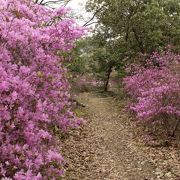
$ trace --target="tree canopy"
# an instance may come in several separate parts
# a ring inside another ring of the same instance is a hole
[[[178,0],[125,0],[127,1],[119,0],[114,0],[110,1],[106,0],[92,0],[87,3],[87,10],[95,13],[97,20],[98,24],[96,26],[98,30],[103,34],[104,31],[106,31],[107,39],[112,38],[119,41],[122,46],[126,48],[126,54],[128,51],[128,55],[135,55],[138,53],[151,53],[156,50],[160,50],[164,48],[167,44],[174,45],[179,45],[180,21],[180,4]]]

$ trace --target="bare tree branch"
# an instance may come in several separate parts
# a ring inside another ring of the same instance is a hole
[[[104,4],[102,7],[95,11],[91,19],[86,22],[83,26],[87,26],[91,21],[93,21],[96,16],[105,6]]]
[[[98,24],[100,22],[96,21],[95,22],[91,22],[83,26],[85,27],[89,26],[93,24]]]
[[[35,0],[35,3],[46,6],[49,6],[55,4],[60,4],[58,3],[64,4],[65,7],[71,0]]]

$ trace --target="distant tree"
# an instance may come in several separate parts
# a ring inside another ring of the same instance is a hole
[[[76,47],[74,49],[71,54],[71,56],[73,59],[73,61],[69,62],[67,65],[67,66],[70,70],[70,71],[79,75],[83,75],[85,73],[89,72],[89,67],[88,60],[90,56],[90,53],[92,48],[91,39],[88,37],[84,38],[83,38],[76,43]]]
[[[97,23],[96,28],[99,32],[108,32],[108,35],[114,38],[115,41],[119,40],[119,44],[123,45],[127,49],[124,51],[128,57],[135,56],[139,53],[146,54],[150,54],[156,50],[161,50],[169,44],[178,46],[180,41],[180,33],[179,29],[180,25],[180,4],[178,0],[125,0],[111,0],[113,1],[105,0],[93,0],[88,2],[86,7],[88,11],[93,12]]]
[[[113,68],[122,73],[124,66],[135,61],[145,65],[148,58],[155,51],[161,51],[168,45],[175,45],[178,51],[179,48],[180,36],[179,26],[180,28],[180,5],[178,0],[110,0],[89,0],[86,5],[87,12],[93,12],[92,18],[83,25],[86,26],[95,24],[95,29],[92,37],[92,41],[94,44],[94,50],[92,50],[91,66],[93,71],[102,75],[105,82],[105,90],[107,90],[110,75]]]

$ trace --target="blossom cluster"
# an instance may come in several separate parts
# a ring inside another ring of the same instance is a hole
[[[98,88],[103,87],[104,83],[102,80],[98,79],[91,74],[85,74],[83,75],[77,75],[73,78],[72,78],[73,80],[72,85],[74,88],[72,89],[79,91],[87,91],[94,88]]]
[[[62,64],[67,59],[58,55],[58,52],[66,52],[71,50],[74,46],[75,41],[82,36],[84,30],[76,25],[74,21],[66,16],[67,11],[63,8],[53,10],[46,8],[27,0],[1,0],[0,3],[0,179],[16,179],[20,180],[29,179],[33,180],[48,179],[55,179],[63,174],[63,166],[64,162],[63,158],[59,152],[59,148],[55,142],[50,130],[50,126],[55,125],[59,127],[62,131],[66,131],[70,128],[78,126],[80,122],[71,111],[71,105],[69,99],[69,85],[66,76],[66,70]]]
[[[170,51],[168,51],[161,53],[154,53],[143,67],[139,66],[134,66],[131,75],[124,79],[125,88],[130,95],[134,100],[132,104],[130,105],[130,109],[136,114],[140,122],[156,122],[160,120],[168,120],[172,118],[179,119],[180,115],[180,55],[174,53]]]

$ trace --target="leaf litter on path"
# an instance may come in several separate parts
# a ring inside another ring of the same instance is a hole
[[[66,180],[180,180],[180,153],[178,149],[171,147],[153,148],[145,146],[138,141],[138,136],[135,136],[135,130],[130,117],[124,109],[126,105],[126,99],[117,100],[112,97],[105,96],[101,96],[95,93],[83,93],[79,95],[78,100],[87,106],[81,109],[87,116],[87,124],[79,129],[72,131],[69,136],[65,141],[63,152],[67,162],[65,176],[61,179]]]

